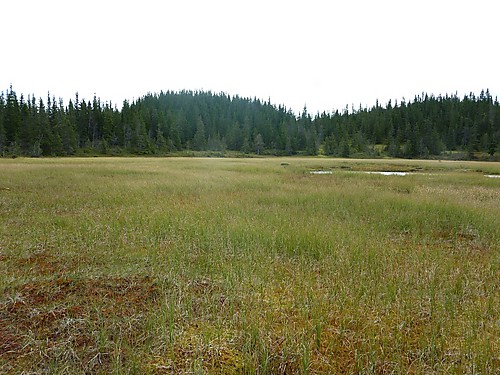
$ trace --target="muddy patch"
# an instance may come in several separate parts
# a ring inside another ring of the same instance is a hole
[[[106,343],[112,347],[114,338],[134,340],[136,333],[141,331],[139,326],[153,306],[157,305],[160,293],[157,283],[147,276],[131,276],[125,277],[77,278],[61,277],[51,280],[41,280],[29,282],[6,290],[0,304],[0,356],[8,362],[10,371],[15,372],[28,366],[46,363],[51,360],[56,360],[61,356],[74,355],[73,359],[65,358],[71,362],[79,363],[83,372],[94,372],[96,366],[105,366],[105,355],[111,351],[104,351],[100,343],[99,332],[105,331],[109,337]],[[100,361],[91,361],[99,355]]]

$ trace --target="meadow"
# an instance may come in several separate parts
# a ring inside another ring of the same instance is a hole
[[[0,159],[0,373],[13,374],[198,374],[405,374],[409,373],[500,374],[500,179],[484,175],[500,175],[500,163],[402,160],[357,160],[318,158],[86,158],[20,159]],[[368,171],[410,172],[405,176],[369,175]]]

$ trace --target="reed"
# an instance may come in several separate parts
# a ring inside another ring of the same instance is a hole
[[[67,158],[0,160],[0,373],[136,373],[141,374],[196,373],[258,373],[497,373],[500,365],[500,179],[483,176],[500,173],[500,163],[298,158],[211,159],[207,158]],[[367,171],[407,171],[407,176],[388,176],[363,173]],[[311,170],[332,171],[328,174],[310,174]]]

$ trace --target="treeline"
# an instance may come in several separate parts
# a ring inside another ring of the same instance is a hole
[[[402,101],[393,105],[390,100],[384,108],[378,104],[369,109],[362,108],[348,112],[347,107],[342,114],[323,114],[314,120],[318,130],[324,130],[323,146],[326,155],[349,156],[354,153],[377,154],[382,153],[393,157],[422,158],[441,155],[445,152],[459,151],[467,158],[471,159],[478,153],[493,155],[499,151],[500,139],[500,107],[497,98],[493,99],[488,90],[483,90],[478,97],[472,93],[460,99],[457,95],[435,96],[424,94],[415,97],[413,101]]]
[[[67,104],[48,95],[45,101],[41,98],[18,96],[12,87],[0,96],[0,156],[56,156],[90,154],[117,155],[121,154],[162,155],[183,150],[210,151],[222,154],[227,150],[249,153],[281,155],[305,154],[310,155],[320,154],[347,157],[354,156],[433,157],[457,150],[470,159],[478,153],[493,155],[500,149],[500,108],[497,98],[493,99],[487,90],[476,96],[472,93],[461,98],[456,95],[435,97],[423,94],[408,102],[377,104],[371,108],[348,109],[311,116],[306,109],[298,116],[283,106],[276,106],[267,101],[231,96],[221,93],[183,91],[149,94],[131,103],[125,101],[120,110],[96,97],[91,101],[80,100],[78,95]]]

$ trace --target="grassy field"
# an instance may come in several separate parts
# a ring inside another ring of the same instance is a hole
[[[500,374],[500,178],[487,178],[484,174],[500,174],[500,163],[304,158],[209,159],[183,158],[0,159],[0,373],[97,374],[101,373],[172,374],[184,373],[245,374],[345,373],[404,374],[439,373]],[[368,174],[363,171],[409,171],[407,176]],[[311,174],[314,169],[329,173]]]

